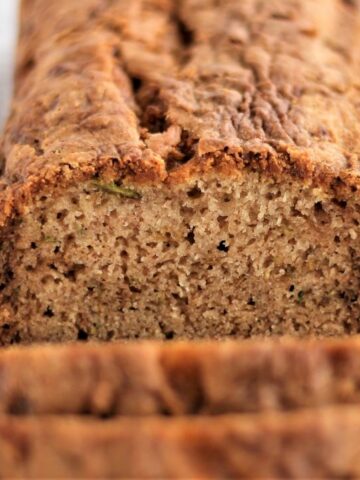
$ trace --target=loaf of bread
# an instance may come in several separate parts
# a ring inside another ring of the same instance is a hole
[[[359,385],[360,341],[356,339],[340,341],[296,341],[180,343],[85,344],[54,346],[14,347],[0,351],[0,478],[200,478],[204,479],[241,478],[358,478],[360,474],[360,430]]]
[[[79,417],[37,417],[22,419],[0,416],[0,478],[65,478],[184,479],[295,478],[301,479],[360,478],[360,416],[358,408],[345,407],[336,409],[312,410],[302,412],[214,417],[176,418],[126,418],[104,421]]]
[[[286,340],[269,342],[180,343],[162,344],[156,343],[93,345],[89,344],[58,346],[18,347],[0,351],[0,414],[18,415],[69,414],[84,414],[105,417],[121,415],[126,416],[157,415],[175,416],[184,415],[213,415],[295,409],[337,405],[360,404],[360,341],[298,342]]]
[[[345,335],[359,332],[360,305],[358,296],[360,259],[359,244],[360,201],[359,192],[360,111],[359,106],[360,7],[357,1],[276,0],[272,1],[116,0],[109,2],[94,0],[23,0],[14,103],[2,143],[3,172],[0,183],[0,343],[85,339],[148,338],[248,337],[258,335]]]

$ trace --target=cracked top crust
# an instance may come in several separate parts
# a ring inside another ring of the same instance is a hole
[[[16,80],[16,91],[11,115],[6,128],[2,144],[4,167],[1,183],[1,223],[16,213],[21,213],[38,191],[79,181],[99,175],[105,178],[136,182],[183,182],[194,174],[201,175],[209,171],[231,174],[250,167],[279,177],[286,173],[329,187],[350,186],[354,192],[359,182],[360,124],[360,3],[355,0],[222,0],[82,0],[80,5],[72,0],[23,0]]]

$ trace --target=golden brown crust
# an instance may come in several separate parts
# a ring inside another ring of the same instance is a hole
[[[128,2],[119,0],[108,3],[98,0],[83,0],[80,7],[72,1],[24,0],[17,70],[17,91],[3,143],[6,165],[2,181],[2,222],[15,213],[24,211],[37,192],[60,187],[98,175],[134,182],[184,182],[191,176],[213,172],[231,174],[244,168],[258,169],[277,177],[287,174],[322,185],[336,187],[344,184],[356,188],[359,174],[359,53],[360,9],[357,2],[328,0],[315,4],[310,0],[259,2],[255,0],[219,2],[216,6],[211,2],[152,0]]]
[[[2,478],[177,478],[205,478],[359,478],[360,474],[360,418],[358,409],[349,408],[314,410],[283,414],[267,414],[248,416],[233,415],[214,418],[205,417],[128,419],[105,421],[75,417],[60,418],[48,417],[26,419],[0,417],[0,474]]]
[[[171,415],[200,414],[215,415],[240,412],[256,412],[270,410],[289,410],[307,407],[360,403],[360,341],[356,339],[337,341],[284,341],[204,343],[147,343],[131,344],[44,346],[6,349],[0,353],[0,413],[23,415],[52,414],[134,415]]]

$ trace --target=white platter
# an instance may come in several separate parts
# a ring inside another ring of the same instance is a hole
[[[0,0],[0,130],[8,113],[8,110],[11,97],[11,89],[13,69],[17,31],[17,12],[18,0]]]

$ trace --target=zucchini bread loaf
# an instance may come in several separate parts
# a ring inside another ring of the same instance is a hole
[[[2,173],[0,184],[0,343],[82,339],[213,337],[293,334],[337,335],[358,333],[360,325],[359,280],[360,276],[359,227],[360,218],[359,173],[360,127],[360,8],[358,2],[335,0],[229,0],[218,2],[210,0],[61,0],[23,0],[14,102],[1,145]]]
[[[360,472],[360,394],[359,384],[360,344],[358,340],[312,341],[277,340],[271,341],[158,343],[154,342],[25,346],[17,346],[0,350],[0,478],[179,478],[184,479],[277,478],[327,478],[359,478]]]
[[[167,344],[152,342],[100,344],[83,344],[13,347],[0,351],[0,414],[24,416],[78,414],[109,418],[115,416],[210,416],[241,413],[258,413],[264,411],[300,410],[306,408],[353,405],[360,408],[360,339],[333,341],[287,341],[208,342],[202,343],[191,342]]]
[[[0,477],[15,479],[64,478],[169,479],[294,479],[357,479],[360,475],[360,413],[358,408],[351,407],[285,413],[270,413],[250,415],[229,415],[216,417],[148,418],[125,418],[106,420],[68,416],[64,418],[47,416],[26,418],[0,416]]]

